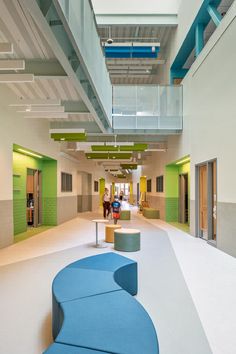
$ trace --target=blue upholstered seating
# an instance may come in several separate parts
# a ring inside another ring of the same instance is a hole
[[[142,306],[131,295],[137,294],[137,263],[127,258],[114,253],[107,253],[89,257],[73,263],[62,269],[54,279],[52,288],[53,294],[53,334],[55,342],[43,354],[97,354],[101,353],[132,354],[158,354],[159,352],[157,336],[152,322],[149,316]]]
[[[66,345],[58,343],[53,343],[55,344],[51,345],[45,353],[50,354],[111,354],[109,353],[99,351],[83,348],[71,346]]]

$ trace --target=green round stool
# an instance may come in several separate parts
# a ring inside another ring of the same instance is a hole
[[[120,220],[129,220],[131,219],[131,215],[130,210],[121,210],[120,213]]]
[[[118,251],[133,252],[139,251],[140,249],[140,231],[136,229],[121,228],[114,231],[114,249]]]
[[[143,211],[143,216],[149,219],[159,219],[159,210],[152,208],[144,208]]]

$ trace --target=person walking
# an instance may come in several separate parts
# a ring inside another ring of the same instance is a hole
[[[116,198],[115,197],[111,205],[112,209],[112,215],[114,222],[114,224],[117,224],[118,219],[120,219],[120,213],[121,205],[118,199]]]
[[[104,218],[108,217],[110,213],[110,199],[109,192],[107,188],[105,188],[105,191],[103,197],[103,214]]]
[[[122,203],[124,193],[122,189],[120,192],[119,199]]]

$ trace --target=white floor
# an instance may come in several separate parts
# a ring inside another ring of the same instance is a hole
[[[191,354],[196,351],[188,352],[184,349],[174,352],[172,348],[184,348],[184,341],[189,339],[175,337],[176,333],[168,333],[170,339],[168,343],[166,332],[170,329],[160,323],[160,319],[163,315],[157,306],[159,300],[163,302],[163,298],[158,298],[160,283],[157,278],[155,282],[147,278],[155,275],[155,265],[161,266],[155,260],[160,240],[166,243],[165,234],[168,238],[168,241],[172,247],[168,252],[175,254],[177,261],[175,268],[180,267],[195,309],[192,309],[186,291],[183,296],[186,300],[186,312],[188,303],[190,312],[196,310],[200,320],[198,327],[197,319],[194,313],[190,316],[200,334],[202,326],[212,351],[203,352],[217,354],[236,354],[236,303],[235,299],[236,289],[236,260],[212,247],[202,240],[194,238],[162,221],[158,220],[145,220],[135,212],[132,228],[136,223],[143,231],[147,230],[146,237],[142,242],[143,251],[127,255],[137,260],[140,265],[141,278],[139,299],[151,315],[161,338],[161,354]],[[0,325],[0,354],[38,354],[47,346],[51,339],[50,332],[50,283],[57,271],[66,264],[76,259],[99,252],[109,251],[111,246],[107,249],[101,251],[91,247],[95,239],[95,226],[91,219],[98,217],[98,214],[86,213],[77,218],[55,228],[48,230],[29,239],[11,246],[0,251],[0,286],[4,284],[4,288],[0,289],[0,312],[6,316],[5,322]],[[40,295],[37,288],[32,289],[29,279],[33,276],[40,284]],[[155,238],[153,226],[165,231],[159,239]],[[104,225],[99,225],[100,237],[104,234]],[[164,254],[162,265],[168,268],[167,259]],[[23,328],[26,323],[32,323],[32,328]],[[124,221],[123,225],[129,227],[130,222]],[[166,293],[166,299],[175,295]],[[159,269],[156,271],[158,276],[163,270]],[[40,268],[40,271],[36,275],[34,270]],[[203,337],[203,348],[207,347]],[[14,334],[14,329],[22,335]],[[19,306],[22,306],[22,312],[19,312]],[[150,224],[150,238],[148,234],[149,226]],[[44,273],[44,280],[40,275]],[[182,319],[184,327],[184,313]],[[186,331],[186,337],[190,336]],[[24,301],[28,303],[23,306]],[[27,337],[23,335],[27,332]],[[15,346],[11,343],[15,341]],[[42,311],[43,315],[39,316]]]

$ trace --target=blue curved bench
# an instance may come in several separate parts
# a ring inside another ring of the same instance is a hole
[[[127,258],[111,252],[82,259],[69,265],[60,271],[55,278],[52,285],[53,301],[53,331],[54,343],[43,354],[110,354],[160,354],[156,332],[150,317],[140,303],[132,296],[137,294],[137,263]]]

